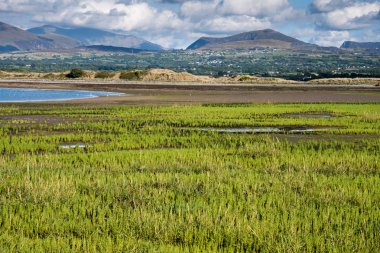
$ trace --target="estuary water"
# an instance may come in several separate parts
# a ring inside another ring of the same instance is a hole
[[[104,96],[119,96],[126,95],[122,93],[110,92],[91,91],[81,90],[58,90],[40,89],[18,88],[0,88],[0,102],[31,102],[54,101],[60,101],[80,99],[93,98]]]

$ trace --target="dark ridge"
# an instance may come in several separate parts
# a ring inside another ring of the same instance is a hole
[[[371,49],[380,50],[380,42],[359,42],[349,41],[345,41],[341,46],[342,49]]]
[[[0,22],[0,45],[3,51],[32,51],[54,49],[65,49],[74,48],[80,44],[78,42],[70,38],[58,35],[37,35],[2,22]]]
[[[32,28],[27,31],[38,35],[55,34],[62,35],[73,39],[78,41],[84,46],[97,45],[101,45],[119,47],[134,48],[138,49],[156,51],[161,51],[165,49],[159,45],[150,42],[138,37],[131,35],[127,35],[119,34],[98,29],[84,27],[70,28],[62,28],[50,25],[46,25],[40,27]]]
[[[7,45],[3,46],[0,46],[0,52],[10,52],[19,51],[19,49],[13,46]]]
[[[94,45],[90,46],[84,46],[79,48],[98,51],[111,52],[117,52],[132,53],[136,53],[147,52],[150,50],[145,50],[132,48],[118,47],[109,46],[99,45]]]
[[[203,37],[199,39],[189,46],[187,49],[197,49],[205,47],[211,48],[220,46],[228,44],[228,46],[235,47],[233,46],[239,47],[239,43],[243,42],[247,42],[247,45],[242,45],[242,47],[252,47],[250,46],[265,47],[266,45],[269,47],[274,47],[273,45],[280,47],[303,48],[317,48],[318,46],[304,42],[278,32],[271,29],[262,30],[242,33],[239,34],[221,38],[207,37]]]

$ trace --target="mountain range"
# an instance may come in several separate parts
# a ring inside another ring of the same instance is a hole
[[[365,49],[380,50],[380,42],[360,42],[346,41],[342,44],[341,48],[346,49]]]
[[[11,51],[20,51],[18,50],[27,51],[37,50],[56,49],[64,49],[78,47],[80,43],[70,38],[55,34],[37,35],[23,30],[5,23],[0,22],[0,52]]]
[[[286,49],[309,51],[324,51],[337,53],[346,48],[342,46],[341,48],[333,47],[324,47],[314,44],[304,42],[271,29],[264,29],[266,30],[261,30],[242,33],[226,37],[217,38],[215,37],[201,37],[187,48],[189,50],[212,50],[235,49],[271,48]],[[366,47],[367,44],[356,43],[357,48]]]
[[[124,35],[98,29],[88,28],[83,27],[79,28],[65,28],[49,25],[23,30],[5,23],[0,22],[0,52],[19,51],[29,51],[71,49],[75,48],[88,50],[105,51],[124,52],[161,51],[165,49],[161,46],[132,35]],[[217,38],[215,37],[202,37],[190,45],[186,50],[213,50],[236,49],[269,48],[274,48],[309,51],[319,51],[338,52],[349,49],[354,50],[359,49],[380,50],[380,42],[373,42],[361,43],[349,41],[344,42],[340,48],[334,47],[322,47],[317,45],[304,42],[271,29],[260,30],[242,33],[226,37]]]
[[[269,48],[299,49],[312,50],[319,48],[319,46],[313,44],[309,44],[278,32],[271,29],[262,30],[242,33],[236,35],[225,37],[220,38],[208,37],[203,37],[199,39],[189,46],[187,49],[237,49],[258,48],[262,47]]]
[[[118,34],[98,29],[88,28],[62,28],[49,25],[28,29],[27,31],[38,35],[42,35],[53,34],[58,35],[65,36],[80,42],[82,46],[99,45],[132,48],[144,50],[155,51],[160,51],[164,49],[161,46],[132,35],[126,35]]]
[[[86,46],[105,46],[129,48],[137,49],[147,51],[158,51],[165,50],[161,46],[131,35],[123,35],[97,29],[85,28],[61,28],[53,26],[46,26],[38,27],[27,30],[23,30],[0,21],[0,52],[19,51],[33,51],[44,50],[65,49],[69,49]]]

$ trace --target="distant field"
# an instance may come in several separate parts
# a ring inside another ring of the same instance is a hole
[[[286,49],[247,49],[245,50],[209,50],[203,51],[181,50],[132,54],[128,53],[91,51],[75,51],[71,50],[52,52],[20,52],[5,54],[0,54],[0,69],[6,71],[17,71],[50,73],[66,71],[75,68],[96,71],[115,71],[155,69],[168,69],[178,72],[187,72],[196,75],[220,77],[225,76],[251,75],[276,78],[282,78],[290,80],[308,80],[315,75],[320,75],[324,77],[380,77],[380,54],[366,51],[341,51],[340,53],[285,50]]]
[[[283,252],[376,252],[380,247],[379,231],[380,221],[380,166],[379,161],[380,139],[380,104],[343,104],[321,103],[316,104],[196,105],[144,106],[115,106],[89,105],[85,106],[49,105],[1,105],[0,111],[0,252],[6,252]]]

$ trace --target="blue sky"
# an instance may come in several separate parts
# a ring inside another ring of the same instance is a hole
[[[295,6],[295,7],[300,8],[306,8],[310,5],[312,1],[310,0],[292,0],[289,2]]]
[[[8,23],[23,28],[29,28],[46,24],[50,24],[67,27],[78,26],[97,28],[116,31],[122,33],[136,35],[169,48],[184,48],[201,36],[223,36],[248,31],[271,28],[304,41],[325,46],[339,46],[344,40],[365,41],[380,41],[380,0],[63,0],[0,0],[0,21]]]

